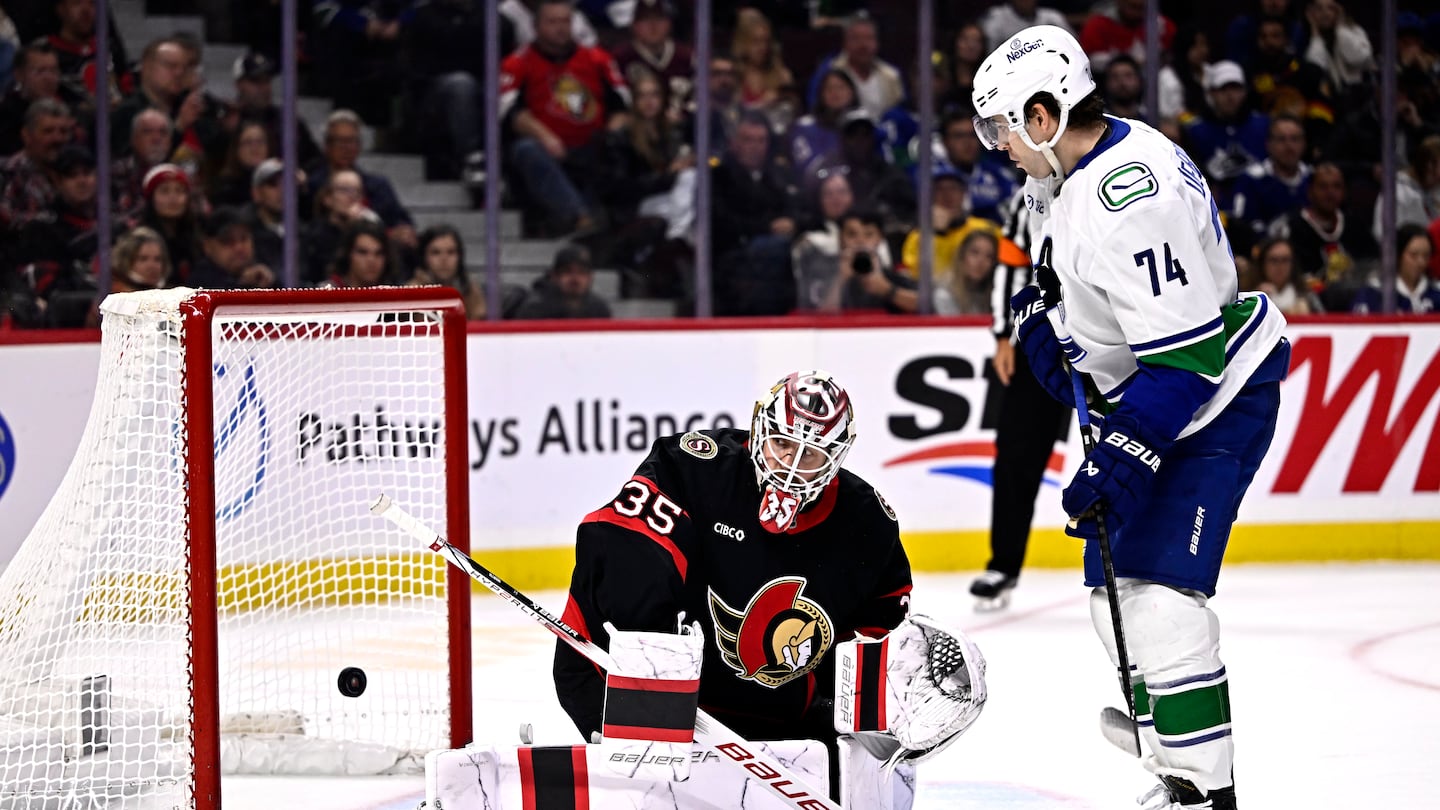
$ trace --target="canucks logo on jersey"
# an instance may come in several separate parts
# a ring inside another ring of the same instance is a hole
[[[739,678],[775,688],[808,673],[816,667],[833,642],[833,623],[820,606],[802,595],[806,580],[802,577],[783,577],[772,580],[761,587],[743,611],[732,608],[710,589],[708,596],[709,606],[715,629],[716,643],[726,664],[736,671]]]

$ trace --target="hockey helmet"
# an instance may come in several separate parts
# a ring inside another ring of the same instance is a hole
[[[817,370],[793,373],[781,379],[756,404],[753,415],[750,449],[759,484],[790,495],[803,505],[815,499],[837,475],[856,437],[852,407],[847,393],[827,372]]]
[[[987,149],[996,150],[1007,137],[995,117],[1003,117],[1007,129],[1018,132],[1027,146],[1036,151],[1049,152],[1066,130],[1070,110],[1096,89],[1088,56],[1069,32],[1056,26],[1038,25],[1022,30],[992,52],[982,63],[975,75],[972,99],[976,113],[974,120],[977,134]],[[1038,92],[1049,92],[1055,99],[1059,108],[1059,126],[1054,136],[1042,144],[1035,144],[1025,127],[1027,102]]]

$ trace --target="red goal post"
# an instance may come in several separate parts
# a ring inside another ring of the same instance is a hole
[[[437,288],[377,288],[356,290],[216,291],[170,290],[114,295],[104,301],[100,373],[89,422],[65,479],[16,557],[0,578],[0,805],[42,806],[63,796],[112,807],[219,806],[222,773],[361,773],[422,771],[424,753],[471,742],[470,581],[367,511],[375,496],[386,491],[463,541],[469,531],[464,308],[457,294]]]

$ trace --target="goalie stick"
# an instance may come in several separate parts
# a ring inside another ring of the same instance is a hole
[[[598,666],[608,671],[613,662],[607,651],[582,636],[549,611],[514,588],[397,505],[383,493],[370,507],[371,512],[386,519],[445,558],[494,593],[524,612]],[[695,741],[719,754],[721,759],[742,770],[746,777],[759,781],[790,806],[802,810],[844,810],[840,805],[812,788],[778,761],[712,717],[702,709],[698,709],[695,726]]]
[[[1119,678],[1128,714],[1124,719],[1128,723],[1131,734],[1128,740],[1111,723],[1119,711],[1110,707],[1103,708],[1100,719],[1102,734],[1111,742],[1135,757],[1140,757],[1142,753],[1133,687],[1131,683],[1128,650],[1124,633],[1109,537],[1102,510],[1096,508],[1095,514],[1100,552],[1108,605],[1116,642]],[[1087,457],[1095,446],[1081,371],[1068,364],[1083,447]],[[1046,309],[1046,315],[1061,345],[1074,342],[1064,323],[1058,303]],[[1052,289],[1058,289],[1058,279],[1054,279]],[[1043,284],[1041,296],[1049,297]],[[1040,273],[1037,267],[1037,282]]]

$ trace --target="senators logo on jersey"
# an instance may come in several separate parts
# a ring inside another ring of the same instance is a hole
[[[734,610],[710,589],[708,602],[715,629],[716,643],[726,664],[736,671],[739,677],[774,689],[813,670],[831,646],[834,634],[832,621],[819,605],[803,596],[805,578],[785,577],[772,580],[760,588],[743,610]]]

